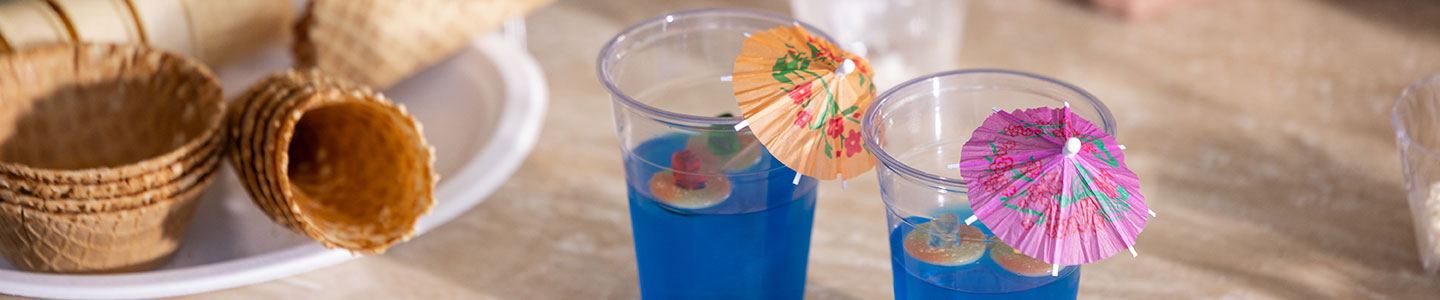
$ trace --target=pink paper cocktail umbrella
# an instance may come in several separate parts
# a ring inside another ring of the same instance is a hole
[[[1034,108],[1007,112],[998,109],[986,119],[962,148],[959,166],[974,215],[967,223],[977,219],[987,226],[997,238],[1026,255],[1058,266],[1085,264],[1105,258],[1127,249],[1133,254],[1135,241],[1151,216],[1140,190],[1138,177],[1126,166],[1121,145],[1095,125],[1070,111],[1068,104],[1063,108]]]

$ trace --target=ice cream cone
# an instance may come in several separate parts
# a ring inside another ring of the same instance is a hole
[[[431,0],[408,1],[360,0],[315,0],[310,3],[296,29],[296,43],[294,48],[298,66],[317,68],[352,81],[382,89],[391,86],[414,73],[455,53],[476,35],[498,27],[508,18],[520,15],[549,2],[549,0],[485,0],[463,1]]]
[[[261,81],[232,104],[229,119],[232,146],[238,148],[228,154],[233,165],[252,167],[236,169],[254,201],[276,222],[331,247],[342,248],[361,253],[378,253],[410,236],[419,217],[428,212],[433,203],[433,190],[438,176],[433,173],[433,149],[425,143],[419,124],[400,107],[367,88],[321,74],[318,70],[283,72]]]
[[[277,170],[256,162],[261,160],[261,153],[274,150],[273,141],[279,127],[278,123],[272,121],[279,111],[291,109],[300,102],[287,100],[293,95],[305,92],[299,80],[292,80],[285,76],[273,76],[256,84],[249,93],[232,102],[230,109],[234,110],[227,119],[231,132],[230,139],[234,151],[230,156],[233,165],[238,166],[235,170],[258,205],[268,213],[277,224],[291,228],[298,228],[302,226],[294,219],[295,215],[285,213],[280,209],[287,206],[279,201],[285,197],[279,196],[281,183],[274,183],[273,178],[277,177]]]

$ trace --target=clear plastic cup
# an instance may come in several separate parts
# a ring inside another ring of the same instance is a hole
[[[733,130],[740,118],[716,116],[722,113],[740,115],[729,78],[746,34],[799,23],[785,16],[738,9],[705,9],[670,13],[640,22],[618,34],[601,50],[597,75],[611,94],[612,106],[625,164],[631,218],[642,299],[799,299],[803,296],[810,235],[816,201],[816,180],[806,177],[794,184],[796,173],[776,160],[756,141],[750,129]],[[812,27],[812,34],[824,35]]]
[[[901,81],[931,73],[956,68],[962,43],[966,0],[790,0],[792,11],[796,18],[814,24],[833,36],[844,49],[867,58],[874,69],[877,86],[880,90],[886,90]]]
[[[1100,126],[1111,135],[1115,135],[1115,123],[1107,108],[1093,96],[1073,85],[1037,75],[1007,70],[962,70],[929,75],[903,83],[881,95],[872,105],[864,119],[863,128],[866,144],[880,163],[877,173],[888,218],[896,299],[944,299],[1075,298],[1081,268],[1074,266],[1062,267],[1056,276],[1052,276],[1050,265],[1019,254],[997,239],[978,221],[969,229],[962,222],[972,214],[959,171],[950,166],[959,162],[962,146],[995,108],[1007,110],[1044,106],[1059,107],[1068,101],[1075,113]]]
[[[1440,74],[1417,81],[1407,88],[1397,100],[1392,112],[1392,119],[1405,176],[1408,202],[1411,208],[1417,243],[1423,268],[1432,275],[1440,270]]]

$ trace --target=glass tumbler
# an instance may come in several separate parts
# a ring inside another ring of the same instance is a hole
[[[993,236],[981,221],[968,226],[962,222],[973,214],[958,170],[950,166],[959,162],[962,146],[995,108],[1009,110],[1042,106],[1059,107],[1069,102],[1074,112],[1100,126],[1111,135],[1115,134],[1115,123],[1106,107],[1090,94],[1072,85],[1037,75],[1005,70],[962,70],[929,75],[903,83],[881,95],[868,110],[862,126],[866,144],[882,165],[877,170],[883,200],[887,210],[895,299],[1057,299],[1076,298],[1081,268],[1074,266],[1062,267],[1056,276],[1051,276],[1051,265],[1020,254]]]
[[[1440,270],[1440,151],[1440,119],[1440,74],[1416,82],[1403,91],[1393,108],[1392,119],[1404,171],[1408,202],[1411,208],[1417,243],[1423,268],[1432,275]]]
[[[736,132],[738,107],[729,78],[746,35],[780,26],[790,26],[799,22],[784,16],[738,9],[709,9],[675,12],[645,20],[617,34],[601,51],[598,63],[599,80],[610,91],[614,118],[622,150],[641,294],[644,299],[801,299],[804,291],[809,242],[816,201],[816,180],[806,177],[793,184],[796,172],[779,162],[758,143],[749,128]]]

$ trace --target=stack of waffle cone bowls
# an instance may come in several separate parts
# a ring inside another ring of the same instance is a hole
[[[212,74],[199,63],[180,56],[139,46],[81,44],[52,46],[22,50],[0,58],[0,253],[20,269],[41,272],[80,273],[124,272],[151,269],[164,264],[179,245],[200,194],[211,182],[224,153],[223,126],[224,110],[220,86]]]

